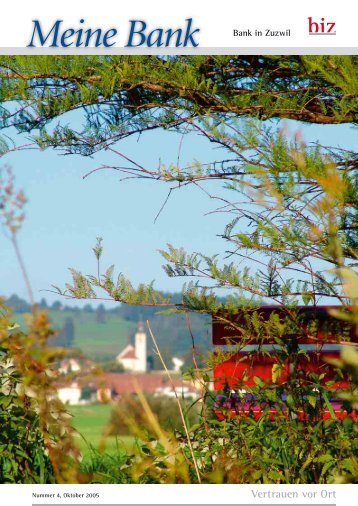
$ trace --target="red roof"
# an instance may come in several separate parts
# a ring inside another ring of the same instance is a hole
[[[151,373],[107,373],[103,375],[103,379],[98,381],[99,386],[110,388],[116,395],[127,393],[135,393],[139,391],[146,392],[154,392],[162,388],[171,387],[171,383],[165,373],[152,371]],[[191,391],[195,391],[194,387],[190,383],[179,378],[173,378],[173,384],[180,394],[181,388],[186,387]]]
[[[127,345],[117,357],[117,359],[136,359],[135,350],[133,346],[129,344],[130,345]]]

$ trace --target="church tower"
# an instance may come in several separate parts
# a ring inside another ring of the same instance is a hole
[[[146,372],[147,368],[147,338],[146,334],[144,330],[144,326],[143,322],[139,322],[138,325],[137,331],[135,335],[135,355],[137,359],[137,365],[136,370],[139,372]]]

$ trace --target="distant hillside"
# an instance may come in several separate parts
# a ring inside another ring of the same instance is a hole
[[[59,302],[55,302],[48,309],[50,319],[59,335],[56,339],[68,339],[66,332],[66,326],[71,327],[70,346],[74,348],[79,348],[83,353],[94,361],[101,362],[113,360],[133,336],[139,320],[150,320],[152,329],[158,341],[162,353],[169,366],[171,366],[171,357],[179,356],[185,359],[187,364],[191,363],[191,339],[185,315],[156,315],[157,309],[132,306],[120,305],[114,309],[106,310],[102,304],[96,307],[88,305],[83,308],[64,306]],[[198,351],[205,352],[211,345],[211,329],[209,317],[197,314],[191,314],[190,321],[192,330]],[[13,295],[7,302],[14,308],[14,320],[24,326],[22,314],[30,309],[29,304]],[[155,368],[161,368],[160,363],[153,353],[154,364]],[[148,332],[148,353],[151,354],[152,346]],[[42,299],[40,306],[46,307],[47,303]]]
[[[71,318],[74,326],[74,338],[72,347],[81,349],[84,354],[93,360],[101,362],[113,359],[124,347],[135,330],[135,324],[131,322],[126,321],[115,315],[108,314],[104,323],[97,323],[95,313],[86,313],[82,311],[62,310],[49,310],[49,317],[55,329],[59,332],[63,326],[66,319]],[[14,318],[18,323],[23,324],[22,314],[15,313]]]

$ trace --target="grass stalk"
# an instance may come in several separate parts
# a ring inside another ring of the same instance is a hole
[[[153,333],[150,325],[149,320],[146,321],[147,325],[154,345],[157,353],[167,375],[174,392],[176,401],[177,403],[181,418],[185,432],[188,444],[193,461],[197,477],[199,483],[201,483],[201,479],[199,469],[191,442],[189,433],[182,408],[176,389],[172,378],[163,358],[159,348],[155,337]]]

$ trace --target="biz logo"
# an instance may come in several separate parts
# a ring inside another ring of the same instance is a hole
[[[336,35],[336,32],[335,27],[336,23],[334,22],[328,22],[324,20],[326,19],[322,17],[320,21],[314,21],[312,17],[308,17],[308,27],[309,35]]]

